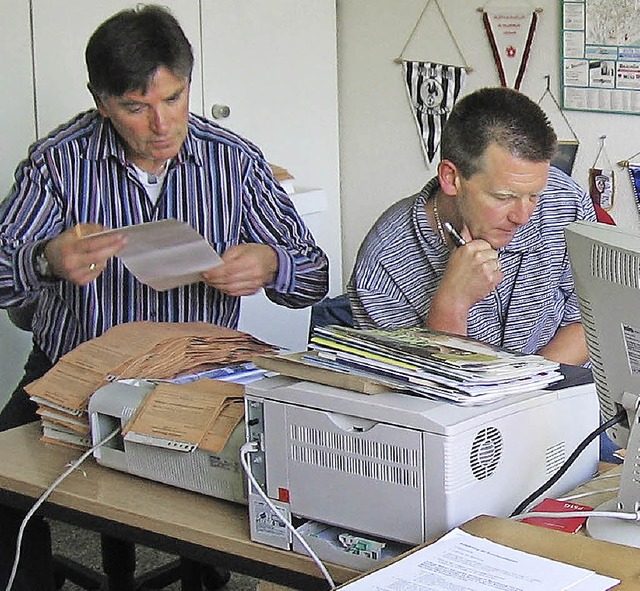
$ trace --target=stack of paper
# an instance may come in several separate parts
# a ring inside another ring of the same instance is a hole
[[[449,400],[464,405],[475,405],[488,403],[509,395],[541,389],[563,378],[558,365],[538,355],[525,355],[511,352],[464,337],[418,328],[390,330],[361,330],[338,326],[328,326],[315,329],[310,342],[311,351],[302,356],[305,363],[355,375],[370,377],[391,387],[410,391],[426,396]]]
[[[252,359],[260,353],[274,352],[276,348],[242,332],[205,323],[166,323],[134,322],[116,326],[97,338],[82,344],[61,358],[49,372],[26,387],[27,392],[38,405],[38,413],[41,418],[44,441],[81,448],[90,447],[87,407],[90,396],[99,388],[114,380],[135,378],[171,382],[173,396],[180,396],[180,384],[191,382],[202,377],[218,377],[217,373],[223,373],[225,380],[242,380],[259,377],[266,372],[253,366]]]
[[[293,183],[294,178],[288,170],[280,166],[270,163],[270,167],[275,179],[278,181],[287,194],[293,194],[295,191]]]

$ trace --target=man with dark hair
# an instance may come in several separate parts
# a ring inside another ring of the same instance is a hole
[[[541,108],[521,93],[507,88],[483,88],[463,98],[454,107],[443,129],[438,174],[418,194],[400,201],[383,213],[363,242],[347,288],[356,326],[387,328],[422,326],[470,337],[525,353],[538,353],[552,360],[578,365],[588,362],[587,350],[563,234],[564,227],[576,219],[596,220],[591,199],[569,176],[549,165],[556,146],[556,135]]]
[[[193,59],[192,49],[176,19],[164,7],[146,6],[119,12],[100,25],[89,40],[85,54],[90,87],[97,109],[80,114],[34,145],[16,171],[14,186],[0,206],[0,307],[35,305],[32,327],[34,344],[22,381],[0,415],[0,431],[37,419],[34,405],[21,387],[44,374],[60,357],[84,341],[97,337],[114,325],[129,321],[206,322],[236,328],[241,297],[263,289],[272,302],[294,308],[309,306],[323,297],[328,289],[328,261],[301,220],[288,196],[275,180],[261,151],[248,141],[189,111],[189,92]],[[137,281],[116,256],[126,241],[116,233],[79,239],[80,235],[173,217],[190,224],[220,253],[224,264],[202,273],[199,283],[159,292]],[[35,522],[27,532],[17,584],[30,591],[52,588],[47,524]],[[5,585],[15,550],[15,533],[22,516],[4,510],[0,516],[1,584]]]

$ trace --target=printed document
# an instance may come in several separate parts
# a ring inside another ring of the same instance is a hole
[[[562,591],[604,591],[618,584],[619,580],[597,574],[592,571],[523,552],[469,534],[459,529],[454,529],[433,544],[423,547],[388,565],[353,582],[340,587],[341,591]]]

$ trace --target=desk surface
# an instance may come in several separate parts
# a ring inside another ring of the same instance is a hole
[[[56,518],[198,560],[209,561],[255,576],[305,590],[326,589],[326,584],[315,565],[308,557],[250,541],[246,507],[158,483],[100,466],[89,457],[80,468],[66,479],[52,494],[41,512]],[[640,550],[584,538],[576,545],[579,537],[496,518],[479,518],[462,527],[469,531],[521,549],[576,564],[594,551],[604,563],[611,564],[614,572],[598,571],[620,577],[620,565],[624,565],[624,574],[629,577],[620,589],[640,589]],[[59,446],[44,444],[39,441],[39,424],[33,423],[0,434],[0,501],[27,509],[79,453]],[[327,565],[336,582],[344,582],[361,574],[353,570],[335,565]],[[616,485],[616,480],[598,480],[581,485],[575,492],[599,490]],[[593,505],[612,497],[612,492],[578,501]],[[566,545],[566,535],[576,540]]]
[[[41,512],[52,517],[195,559],[209,561],[268,580],[278,580],[302,589],[326,589],[326,583],[317,567],[308,557],[250,541],[246,507],[169,486],[100,466],[91,456],[53,492]],[[55,445],[44,444],[39,441],[39,423],[34,423],[0,433],[0,499],[5,503],[27,508],[80,453]],[[337,583],[348,580],[361,573],[351,569],[335,565],[327,565]]]

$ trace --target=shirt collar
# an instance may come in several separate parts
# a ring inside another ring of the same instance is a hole
[[[86,157],[91,160],[106,160],[110,158],[114,158],[120,162],[123,166],[127,165],[126,155],[124,145],[122,141],[109,120],[101,116],[96,110],[96,129],[94,134],[90,134],[86,152]],[[202,149],[194,140],[192,134],[191,125],[189,125],[186,138],[173,162],[182,163],[192,161],[199,166],[202,166],[203,160]],[[189,121],[191,122],[192,115],[189,115]]]

